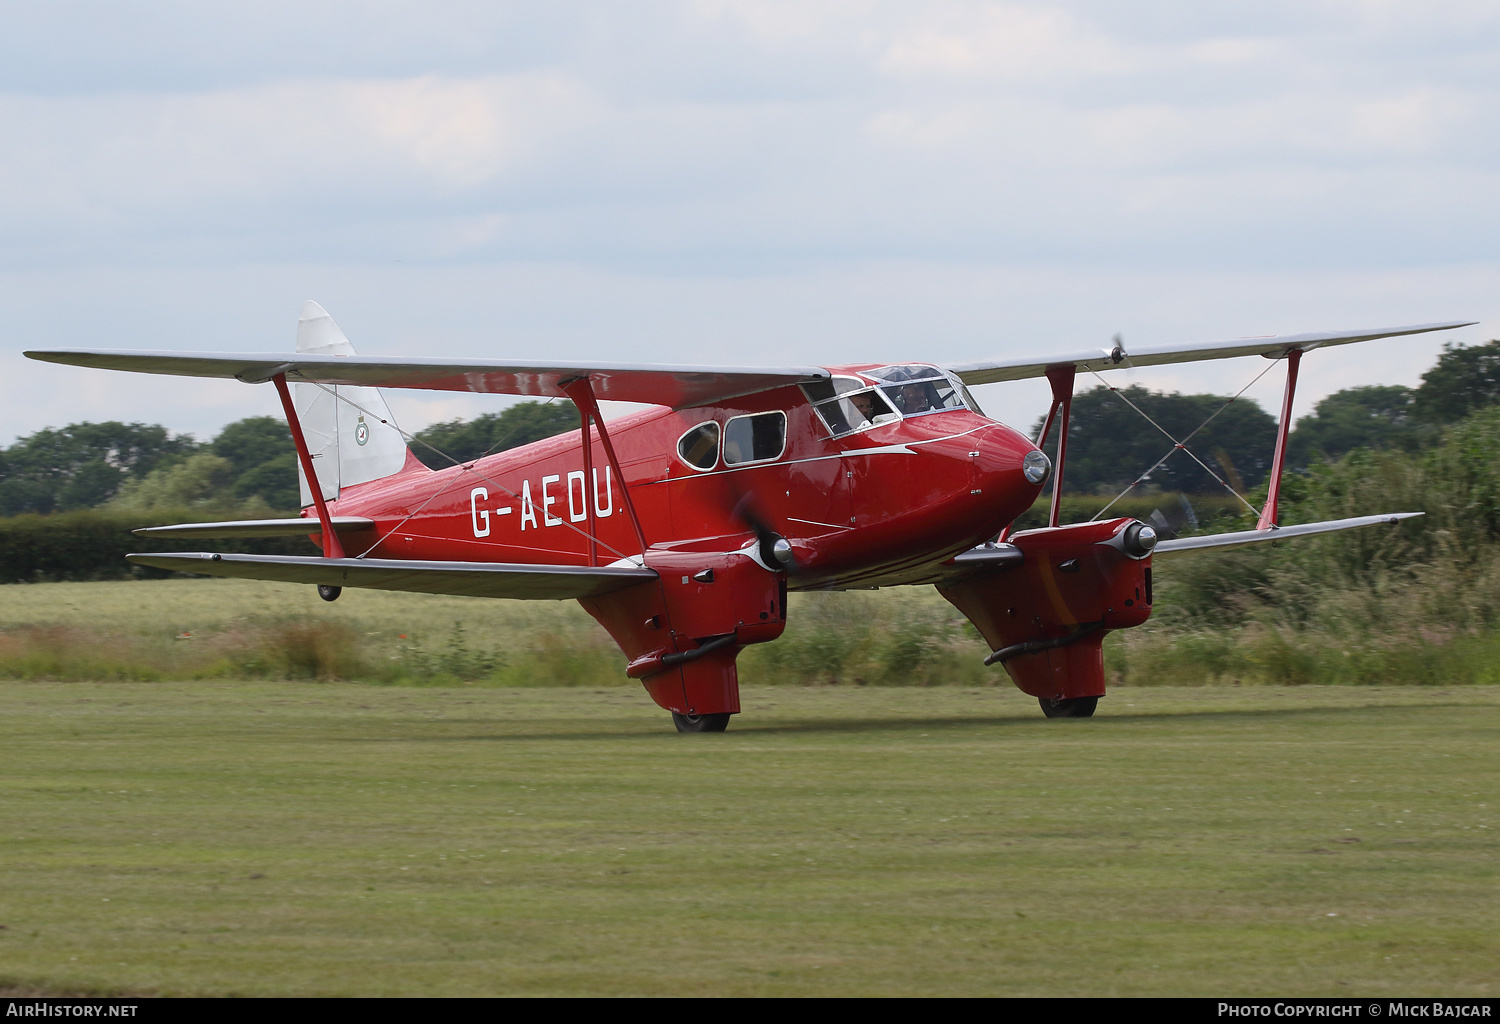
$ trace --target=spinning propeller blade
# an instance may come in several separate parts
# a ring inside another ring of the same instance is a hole
[[[767,520],[758,507],[752,490],[742,493],[732,510],[731,515],[746,524],[755,534],[759,542],[759,551],[762,563],[772,567],[779,566],[789,573],[794,573],[797,569],[796,561],[790,543],[770,526]]]

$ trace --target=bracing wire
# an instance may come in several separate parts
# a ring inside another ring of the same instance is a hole
[[[1172,455],[1181,450],[1196,462],[1227,491],[1232,494],[1253,514],[1258,516],[1262,513],[1242,494],[1225,481],[1187,447],[1187,443],[1275,366],[1279,359],[1271,362],[1192,431],[1180,441],[1133,402],[1119,389],[1105,381],[1096,370],[1090,369],[1095,378],[1171,441],[1173,445],[1165,454],[1092,517],[1091,521],[1097,520],[1166,462]]]

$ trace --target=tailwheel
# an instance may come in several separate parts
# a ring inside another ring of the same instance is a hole
[[[682,733],[696,733],[721,732],[725,731],[731,716],[730,712],[695,715],[686,715],[672,712],[672,717],[677,730]]]
[[[1094,715],[1099,700],[1097,696],[1068,699],[1037,698],[1043,712],[1047,718],[1088,718]]]

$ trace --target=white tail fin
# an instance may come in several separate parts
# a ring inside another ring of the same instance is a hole
[[[378,388],[298,383],[294,385],[294,402],[325,501],[337,498],[340,489],[399,473],[406,464],[407,446]],[[301,309],[296,342],[297,352],[324,355],[355,355],[354,348],[328,313],[318,303],[308,300]],[[299,466],[302,506],[313,504],[312,494]]]

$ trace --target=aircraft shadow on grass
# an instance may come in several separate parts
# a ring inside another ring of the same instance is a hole
[[[1046,721],[1018,714],[1010,715],[923,717],[900,718],[862,717],[834,721],[796,720],[787,722],[738,725],[725,737],[756,737],[799,734],[826,734],[930,731],[936,729],[972,732],[983,728],[1069,729],[1065,722],[1051,727]],[[445,735],[432,735],[415,732],[390,736],[357,736],[337,738],[330,742],[364,743],[379,742],[464,742],[517,743],[640,739],[655,741],[663,738],[658,732],[637,732],[601,722],[600,727],[523,733],[479,732]],[[1149,721],[1294,720],[1325,713],[1357,714],[1387,710],[1410,713],[1410,706],[1368,704],[1355,707],[1310,706],[1305,708],[1189,710],[1169,714],[1151,713],[1117,713],[1102,718],[1083,735],[1100,737],[1099,728],[1114,722],[1134,724]],[[465,719],[458,723],[451,719],[423,725],[465,725],[471,728],[493,725],[493,720]],[[1421,710],[1437,710],[1467,706],[1457,702],[1423,704]]]

